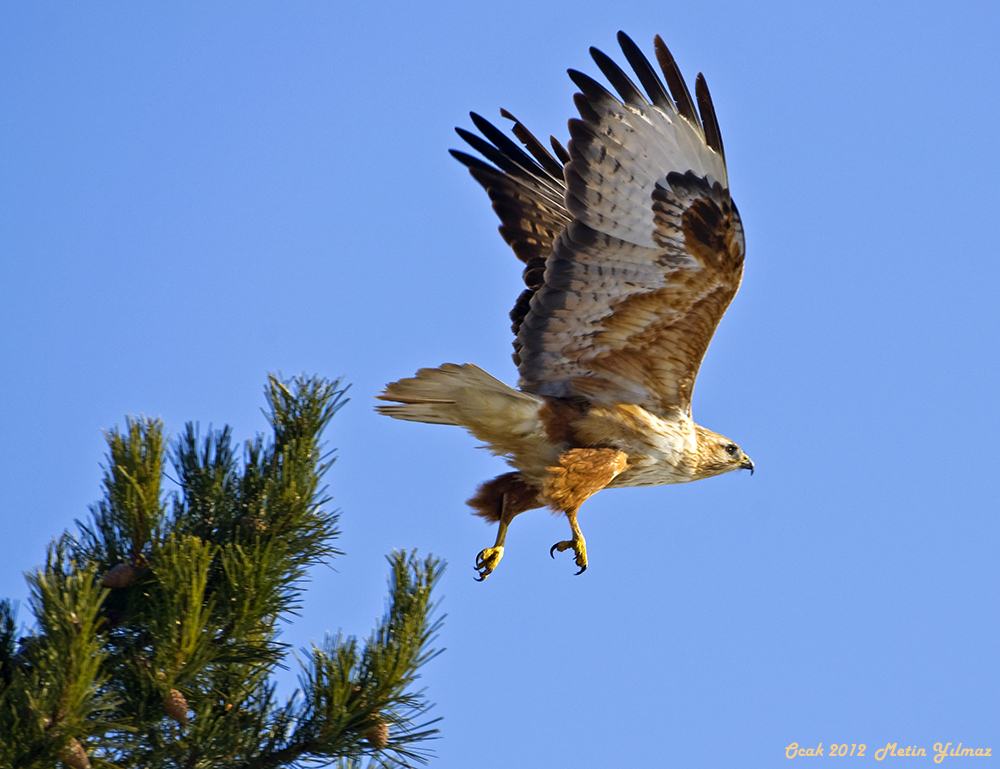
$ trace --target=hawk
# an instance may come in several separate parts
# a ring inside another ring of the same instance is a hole
[[[729,192],[724,150],[713,104],[703,75],[697,75],[693,100],[671,53],[658,35],[653,45],[666,85],[630,37],[619,31],[618,41],[640,87],[610,57],[593,47],[591,55],[617,96],[582,72],[568,70],[579,91],[574,98],[580,117],[570,120],[568,146],[551,138],[551,152],[508,112],[501,110],[520,146],[479,114],[470,115],[481,136],[460,128],[455,130],[482,158],[452,149],[451,153],[485,189],[500,220],[500,233],[524,265],[524,289],[511,313],[518,389],[508,386],[471,363],[427,368],[385,387],[378,411],[396,419],[463,426],[514,469],[481,485],[469,503],[478,515],[500,524],[494,545],[479,552],[475,566],[481,581],[491,574],[502,559],[508,525],[521,512],[545,506],[568,517],[572,538],[554,544],[549,552],[573,550],[580,575],[588,566],[586,544],[576,518],[582,502],[604,488],[685,483],[755,466],[735,441],[694,423],[690,407],[695,379],[715,329],[741,284],[745,250],[742,224]]]

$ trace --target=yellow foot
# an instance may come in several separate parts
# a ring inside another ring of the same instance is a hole
[[[572,548],[576,554],[575,562],[580,568],[576,575],[582,574],[587,568],[588,564],[586,552],[586,544],[582,534],[579,537],[569,541],[564,541],[557,543],[550,548],[550,556],[554,559],[554,551],[562,552]]]
[[[499,563],[503,556],[504,547],[502,545],[485,549],[477,555],[475,569],[480,572],[476,579],[478,581],[483,581],[493,572]]]

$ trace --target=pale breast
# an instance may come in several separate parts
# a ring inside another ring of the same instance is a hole
[[[628,455],[628,467],[610,483],[609,487],[650,486],[683,483],[694,480],[693,470],[697,443],[693,422],[684,414],[672,419],[656,415],[637,405],[624,404],[612,407],[592,406],[577,425],[577,436],[589,444],[617,448]]]

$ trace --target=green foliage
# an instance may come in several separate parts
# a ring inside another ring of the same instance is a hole
[[[44,567],[28,577],[35,628],[19,640],[13,605],[0,601],[0,767],[103,766],[128,767],[287,767],[320,764],[399,766],[427,760],[420,744],[436,735],[431,722],[419,722],[429,706],[421,691],[413,691],[419,668],[436,653],[429,647],[439,626],[430,594],[443,569],[437,560],[393,552],[387,614],[364,643],[337,635],[311,650],[300,675],[300,689],[280,702],[272,678],[289,651],[278,639],[278,622],[298,611],[307,570],[341,553],[331,544],[338,535],[336,512],[330,512],[321,477],[333,462],[322,450],[321,434],[345,399],[338,382],[301,377],[286,384],[271,376],[266,391],[272,438],[247,441],[239,459],[228,427],[201,438],[190,423],[168,452],[159,420],[137,419],[107,434],[109,450],[102,498],[75,537],[65,534],[50,547]],[[165,496],[161,488],[168,456],[180,491]]]
[[[20,640],[19,646],[15,648],[15,617],[9,602],[0,603],[0,733],[0,762],[5,766],[52,766],[62,749],[75,735],[118,728],[113,716],[117,700],[106,688],[107,673],[102,668],[107,656],[98,629],[102,623],[101,608],[105,593],[100,586],[93,568],[68,571],[62,569],[62,541],[50,546],[45,569],[29,575],[30,605],[39,625],[35,633]]]

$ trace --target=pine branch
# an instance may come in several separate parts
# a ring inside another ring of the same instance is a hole
[[[385,616],[364,644],[338,636],[313,649],[300,679],[302,690],[279,704],[271,677],[288,650],[278,639],[277,622],[297,612],[308,570],[341,553],[332,545],[339,532],[322,479],[332,462],[319,437],[345,399],[340,383],[302,376],[285,383],[271,376],[265,391],[273,436],[246,442],[240,462],[228,427],[202,437],[190,423],[168,453],[160,421],[128,418],[124,429],[107,432],[109,451],[104,477],[104,494],[75,538],[65,534],[50,547],[44,568],[29,577],[35,629],[19,640],[12,605],[0,603],[0,767],[50,767],[58,761],[75,769],[91,766],[213,768],[297,766],[342,759],[352,767],[365,756],[386,767],[427,760],[420,743],[437,735],[432,721],[419,723],[430,707],[421,691],[412,691],[420,668],[436,653],[430,647],[441,620],[433,619],[432,589],[443,569],[438,561],[395,552],[391,558],[390,596]],[[180,490],[165,496],[161,485],[169,457]]]
[[[106,718],[118,704],[102,690],[106,676],[102,669],[106,655],[99,632],[101,606],[106,594],[99,585],[93,568],[77,568],[73,562],[66,563],[65,540],[59,540],[50,547],[45,567],[28,576],[30,591],[29,603],[38,623],[36,632],[20,640],[20,649],[10,655],[14,624],[8,603],[2,613],[2,662],[4,687],[0,695],[0,734],[10,734],[3,742],[6,755],[12,765],[48,767],[79,737],[100,735],[121,725],[113,718]]]
[[[247,769],[266,769],[277,766],[294,766],[340,758],[375,757],[389,766],[412,766],[411,761],[426,763],[427,753],[419,749],[419,743],[434,738],[439,730],[430,727],[436,720],[415,724],[430,708],[422,693],[409,690],[419,677],[417,670],[440,652],[429,647],[444,620],[431,617],[437,607],[430,601],[432,590],[444,568],[433,556],[421,561],[413,554],[394,552],[388,559],[392,568],[389,604],[385,615],[360,652],[355,638],[329,637],[322,647],[312,647],[309,663],[300,674],[300,689],[290,698],[276,720],[274,734],[279,734],[288,726],[293,730],[287,740],[274,740],[267,751],[243,766]]]

